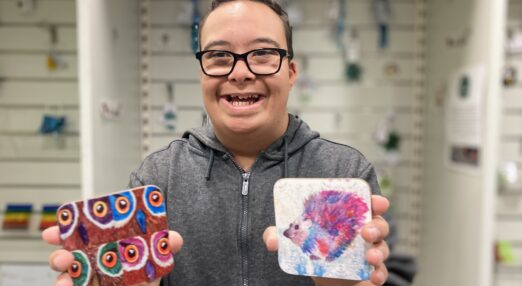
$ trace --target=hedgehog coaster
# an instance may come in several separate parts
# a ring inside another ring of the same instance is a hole
[[[282,179],[276,182],[274,189],[274,203],[279,245],[278,258],[281,269],[287,273],[296,275],[313,276],[354,280],[368,280],[373,269],[365,259],[365,252],[371,246],[364,241],[360,234],[363,226],[371,220],[371,191],[369,185],[362,179],[314,179],[302,178],[300,179]]]

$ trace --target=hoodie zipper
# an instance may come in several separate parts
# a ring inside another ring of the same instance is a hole
[[[237,164],[231,155],[227,153],[227,155],[232,162],[241,173],[242,177],[241,198],[241,210],[240,227],[239,236],[240,250],[241,268],[241,272],[242,286],[249,286],[248,269],[248,221],[249,205],[248,201],[249,185],[250,176],[257,159],[252,166],[250,172],[246,172],[242,167]]]
[[[248,227],[247,221],[249,208],[248,207],[248,196],[249,184],[250,172],[246,172],[242,174],[243,178],[242,189],[241,193],[242,195],[242,210],[240,232],[240,248],[242,268],[242,286],[248,286],[248,254],[248,241],[247,237]]]

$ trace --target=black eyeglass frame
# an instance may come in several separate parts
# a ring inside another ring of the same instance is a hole
[[[233,71],[238,60],[243,59],[246,65],[250,72],[258,76],[267,76],[275,74],[279,72],[282,65],[282,62],[285,57],[288,57],[290,61],[293,57],[293,55],[287,51],[283,49],[277,48],[262,48],[260,49],[255,49],[242,54],[237,54],[230,51],[220,50],[210,50],[200,51],[195,54],[195,58],[199,60],[201,69],[205,75],[212,77],[222,77],[230,75]],[[262,74],[254,72],[251,68],[248,62],[247,58],[249,54],[259,51],[263,51],[264,50],[269,50],[278,52],[280,56],[280,60],[278,69],[275,72],[267,74]],[[234,61],[230,70],[228,73],[221,75],[212,75],[207,73],[203,67],[202,58],[207,52],[224,52],[230,54],[234,57]]]

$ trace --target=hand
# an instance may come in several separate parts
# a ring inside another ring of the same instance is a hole
[[[74,260],[73,256],[70,252],[63,249],[59,249],[51,253],[49,257],[49,264],[52,269],[58,272],[63,272],[58,277],[54,286],[72,286],[73,282],[67,271]],[[56,245],[60,245],[59,231],[58,226],[54,226],[48,228],[42,232],[42,236],[43,240],[50,244]],[[173,231],[169,231],[169,240],[172,253],[177,253],[181,248],[183,244],[183,240],[179,233]],[[145,286],[156,286],[160,284],[161,278],[150,283],[139,284]]]
[[[362,232],[363,239],[373,245],[366,253],[366,258],[369,264],[373,265],[375,269],[370,276],[370,280],[357,283],[353,281],[347,280],[312,277],[317,286],[363,286],[380,285],[384,284],[388,276],[388,272],[384,263],[389,254],[389,249],[387,243],[383,240],[389,234],[389,225],[381,215],[385,213],[389,206],[389,201],[384,197],[376,195],[372,195],[372,220],[363,227]],[[263,235],[263,239],[268,250],[271,251],[277,251],[278,247],[277,232],[276,227],[272,226],[266,229]]]

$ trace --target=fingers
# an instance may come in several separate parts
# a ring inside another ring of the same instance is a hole
[[[370,264],[375,266],[380,264],[381,263],[382,263],[388,258],[389,254],[389,248],[386,242],[387,241],[381,241],[373,246],[373,247],[367,250],[366,255],[366,259]]]
[[[42,232],[42,239],[48,243],[51,244],[56,245],[60,245],[61,241],[60,239],[60,235],[58,226],[53,226],[46,229]]]
[[[183,239],[179,233],[175,231],[169,231],[169,236],[168,236],[171,249],[171,251],[175,254],[179,252],[183,245]]]
[[[365,241],[372,243],[378,242],[382,240],[389,235],[389,224],[385,219],[380,216],[376,216],[368,223],[364,226],[362,232],[362,236]]]
[[[55,286],[73,286],[73,282],[71,278],[68,273],[63,273],[59,275],[56,280]]]
[[[277,231],[275,226],[270,226],[264,231],[263,236],[263,240],[265,244],[268,251],[273,252],[277,251],[278,249]]]
[[[388,272],[386,266],[383,264],[385,263],[381,263],[377,266],[375,266],[375,268],[370,277],[370,280],[373,284],[378,285],[383,285],[386,281],[388,276]]]
[[[61,249],[55,251],[51,253],[48,260],[50,267],[54,270],[58,272],[63,272],[67,271],[69,267],[74,261],[74,257],[71,252]]]
[[[378,195],[372,195],[371,199],[372,209],[372,214],[375,216],[381,215],[385,213],[388,209],[389,207],[389,203],[388,199],[382,196]]]

